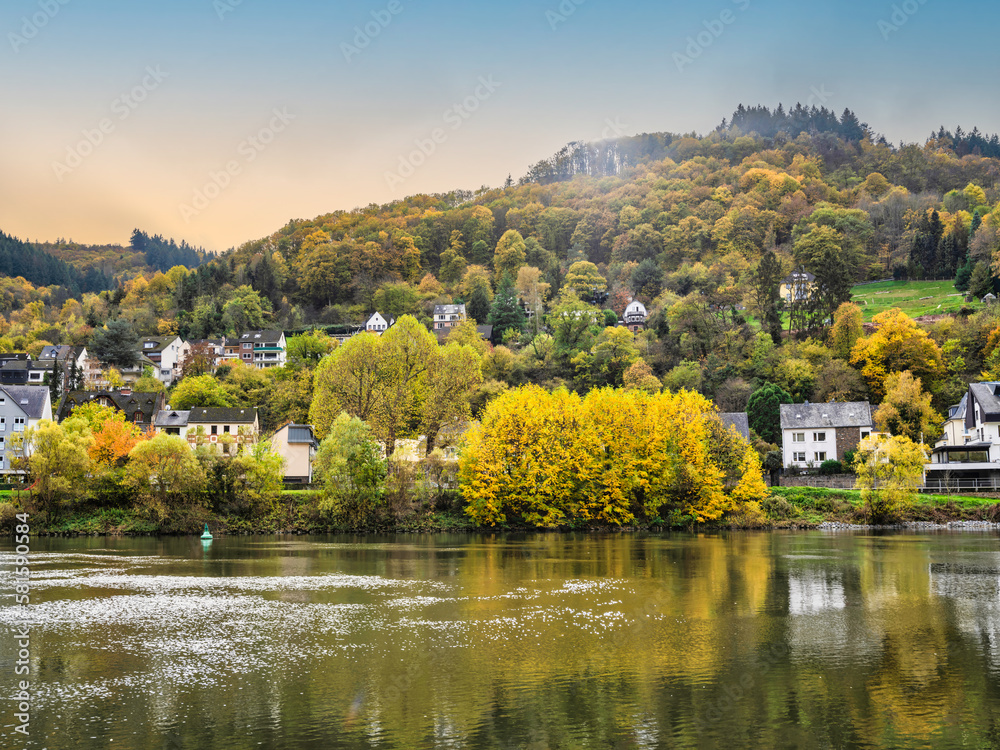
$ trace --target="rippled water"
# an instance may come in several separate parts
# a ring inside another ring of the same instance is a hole
[[[991,533],[887,534],[797,533],[692,536],[458,536],[219,538],[205,549],[198,539],[33,539],[30,626],[33,700],[29,744],[14,729],[13,557],[9,538],[0,544],[0,747],[75,748],[347,748],[1000,747],[1000,539]]]

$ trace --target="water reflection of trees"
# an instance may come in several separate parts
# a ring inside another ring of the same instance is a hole
[[[302,747],[700,747],[957,745],[962,740],[989,747],[1000,702],[997,689],[1000,576],[992,566],[988,542],[949,537],[749,534],[647,537],[619,535],[601,537],[552,534],[519,539],[451,537],[335,547],[308,545],[247,562],[237,557],[222,567],[236,575],[375,575],[415,582],[413,587],[260,593],[274,603],[359,604],[348,629],[335,632],[320,618],[293,628],[254,635],[281,644],[293,657],[227,676],[212,690],[179,681],[151,691],[109,686],[104,698],[59,701],[60,718],[40,721],[88,748],[87,717],[99,712],[108,726],[131,726],[115,747],[161,747],[163,736],[176,736],[180,747],[218,747],[243,734],[268,744]],[[52,683],[89,685],[96,675],[140,674],[165,656],[80,647],[79,640],[48,648],[39,670]],[[430,592],[417,584],[429,578],[447,584]],[[91,633],[90,638],[112,642],[123,634]],[[966,556],[956,566],[955,546]]]

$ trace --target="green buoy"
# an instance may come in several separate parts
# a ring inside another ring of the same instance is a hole
[[[206,522],[201,538],[203,540],[212,540],[213,536],[209,530],[207,523]]]

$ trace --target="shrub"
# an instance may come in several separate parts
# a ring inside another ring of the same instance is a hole
[[[844,473],[843,465],[840,461],[834,460],[825,460],[821,465],[818,472],[822,475],[831,475]]]

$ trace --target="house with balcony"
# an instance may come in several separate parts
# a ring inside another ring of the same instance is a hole
[[[23,435],[26,430],[34,428],[43,420],[52,420],[52,408],[49,388],[41,386],[20,386],[8,385],[0,387],[0,475],[23,474],[24,470],[16,465],[16,459],[24,455],[24,447],[19,445],[14,436]]]
[[[221,407],[193,407],[188,414],[185,436],[192,449],[202,445],[213,448],[225,454],[234,455],[240,453],[257,442],[259,438],[259,423],[257,409],[240,407],[225,408]]]
[[[284,332],[275,330],[246,331],[239,337],[239,357],[246,365],[260,369],[284,366],[287,361],[287,347]]]
[[[802,404],[779,404],[780,425],[782,432],[783,463],[786,468],[818,468],[824,461],[831,460],[843,461],[846,452],[855,449],[860,441],[870,436],[873,431],[872,411],[869,402],[861,402]]]
[[[436,305],[434,309],[434,320],[433,325],[435,331],[442,330],[447,330],[456,326],[463,322],[467,319],[465,304],[453,304],[449,305]]]
[[[942,434],[932,450],[930,463],[925,466],[925,487],[932,490],[981,489],[1000,489],[1000,382],[971,383],[960,403],[950,407]]]

